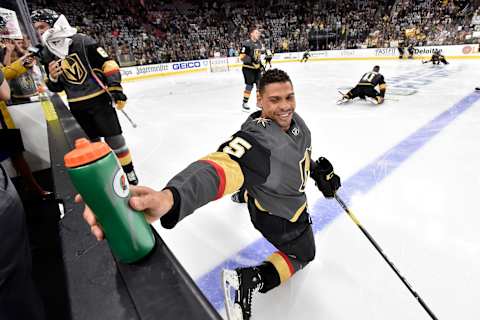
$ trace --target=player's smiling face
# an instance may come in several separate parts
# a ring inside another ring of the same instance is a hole
[[[288,81],[284,82],[279,82],[271,83],[265,86],[264,90],[260,93],[258,101],[262,109],[262,117],[270,119],[274,121],[286,132],[290,127],[294,111],[295,111],[296,105],[294,92],[292,84]]]

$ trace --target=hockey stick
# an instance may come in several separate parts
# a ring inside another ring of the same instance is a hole
[[[433,320],[439,320],[433,313],[422,299],[412,288],[405,278],[400,274],[398,270],[393,263],[389,260],[380,247],[367,231],[363,227],[353,213],[347,206],[339,196],[336,193],[334,197],[340,205],[359,228],[366,237],[392,269],[401,280],[411,293],[421,305],[428,314]]]
[[[123,109],[119,110],[121,111],[128,121],[129,121],[133,128],[137,128],[137,125],[129,116]]]

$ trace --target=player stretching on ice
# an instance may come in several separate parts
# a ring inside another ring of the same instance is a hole
[[[445,56],[440,53],[440,50],[434,50],[432,54],[432,56],[430,60],[426,61],[422,61],[423,64],[430,62],[435,65],[440,65],[438,64],[442,63],[445,65],[450,63],[448,61],[447,63]]]
[[[375,66],[372,71],[364,74],[357,85],[342,97],[338,102],[338,104],[342,104],[350,101],[358,97],[362,99],[365,99],[375,104],[379,104],[383,103],[386,91],[386,84],[383,75],[379,73],[380,68],[379,66]],[[376,90],[377,85],[379,87],[379,91]]]

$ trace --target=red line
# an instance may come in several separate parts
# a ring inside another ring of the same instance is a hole
[[[291,262],[287,255],[286,255],[282,252],[281,251],[277,251],[277,253],[279,253],[283,259],[284,259],[288,266],[290,271],[290,276],[294,274],[295,271],[292,264],[291,263]]]
[[[226,178],[224,169],[218,164],[215,162],[211,160],[200,160],[206,162],[213,166],[219,178],[219,184],[215,200],[221,198],[224,194],[226,183]]]

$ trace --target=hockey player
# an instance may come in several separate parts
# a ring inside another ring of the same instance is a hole
[[[413,44],[409,44],[408,48],[407,46],[408,55],[408,59],[413,59],[414,57],[414,48]]]
[[[311,51],[307,49],[303,54],[302,59],[301,58],[300,62],[304,62],[306,63],[311,55],[310,52]]]
[[[262,49],[262,45],[259,40],[261,35],[261,33],[257,27],[251,28],[249,33],[250,39],[246,41],[243,45],[241,49],[240,56],[241,61],[243,62],[242,71],[244,78],[245,84],[245,88],[243,96],[242,110],[247,112],[251,109],[249,108],[248,103],[254,84],[257,88],[257,96],[258,94],[258,82],[261,76],[262,69],[261,58]]]
[[[272,61],[274,55],[274,51],[269,49],[266,50],[265,59],[265,69],[268,64],[270,69],[271,67],[272,69],[272,65],[271,61]]]
[[[339,104],[347,102],[352,100],[357,97],[367,100],[375,104],[381,104],[384,102],[384,98],[386,90],[386,84],[383,75],[379,73],[380,67],[378,66],[374,66],[373,70],[364,74],[357,85],[352,89],[348,93],[344,94],[341,100],[339,100]],[[379,87],[379,91],[375,90],[378,85]]]
[[[447,63],[445,56],[440,53],[440,49],[439,51],[438,49],[433,51],[431,59],[427,61],[422,61],[422,63],[426,63],[431,62],[435,65],[440,65],[438,64],[442,63],[445,65],[450,63],[448,61]]]
[[[125,141],[117,115],[112,104],[113,99],[117,109],[123,109],[127,99],[121,85],[121,76],[118,64],[89,36],[78,33],[68,23],[65,17],[49,9],[41,9],[32,12],[31,18],[35,28],[40,34],[44,48],[41,55],[43,64],[48,76],[46,83],[50,91],[57,92],[65,91],[70,110],[91,141],[97,141],[103,138],[116,154],[126,174],[130,184],[138,184],[138,179],[135,173],[130,153]]]
[[[334,172],[330,162],[323,157],[311,162],[311,134],[304,121],[295,111],[296,105],[292,83],[286,72],[276,69],[269,69],[261,78],[259,84],[261,110],[251,114],[236,133],[216,151],[191,164],[171,179],[162,191],[155,191],[146,187],[132,187],[130,204],[136,211],[143,211],[147,220],[153,222],[159,219],[163,227],[171,228],[200,207],[225,195],[239,190],[235,199],[240,202],[246,202],[253,225],[278,249],[259,265],[223,271],[223,282],[227,292],[233,289],[236,295],[233,302],[227,293],[225,297],[227,313],[230,320],[251,319],[252,297],[258,292],[265,293],[283,283],[313,260],[315,255],[315,245],[310,216],[308,212],[305,188],[310,173],[320,191],[327,197],[333,197],[340,186],[340,179]],[[91,227],[92,232],[99,240],[103,238],[103,233],[90,209],[85,207],[84,217]],[[81,198],[77,196],[76,201],[80,202]]]
[[[399,53],[399,59],[403,59],[405,54],[405,50],[404,46],[403,41],[400,40],[398,45],[397,49]]]

